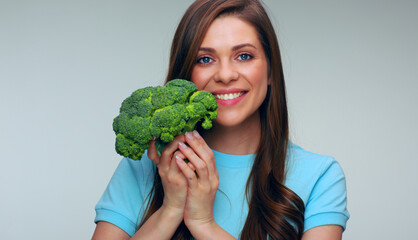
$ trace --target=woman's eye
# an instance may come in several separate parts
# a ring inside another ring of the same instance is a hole
[[[240,54],[238,57],[239,60],[244,61],[251,59],[253,57],[249,54],[245,54],[247,53],[243,54]]]
[[[207,64],[212,62],[212,59],[210,57],[204,56],[206,57],[202,57],[197,59],[197,63],[203,64]]]

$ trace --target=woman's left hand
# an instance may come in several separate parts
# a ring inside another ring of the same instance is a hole
[[[191,133],[186,133],[186,142],[189,146],[183,143],[179,143],[179,148],[182,153],[189,162],[188,164],[182,158],[177,158],[176,163],[186,177],[188,184],[188,189],[184,214],[184,221],[193,236],[209,231],[212,227],[217,225],[214,220],[213,210],[214,202],[219,183],[219,175],[216,169],[215,161],[213,152],[209,147],[201,136],[195,131]]]

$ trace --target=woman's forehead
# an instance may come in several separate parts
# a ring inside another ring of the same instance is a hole
[[[205,35],[201,44],[201,47],[214,47],[226,45],[230,45],[233,46],[245,43],[249,43],[255,45],[259,45],[258,33],[255,27],[251,24],[235,16],[231,15],[217,17],[211,24],[208,29]]]

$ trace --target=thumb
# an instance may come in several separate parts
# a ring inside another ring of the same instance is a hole
[[[159,164],[159,158],[155,145],[155,140],[152,140],[149,142],[149,146],[147,154],[148,158],[150,159],[157,164]]]

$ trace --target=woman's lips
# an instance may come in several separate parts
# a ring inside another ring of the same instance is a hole
[[[219,105],[230,106],[236,104],[242,100],[246,95],[247,91],[240,89],[222,89],[224,90],[219,90],[211,93],[215,96],[215,97]]]

